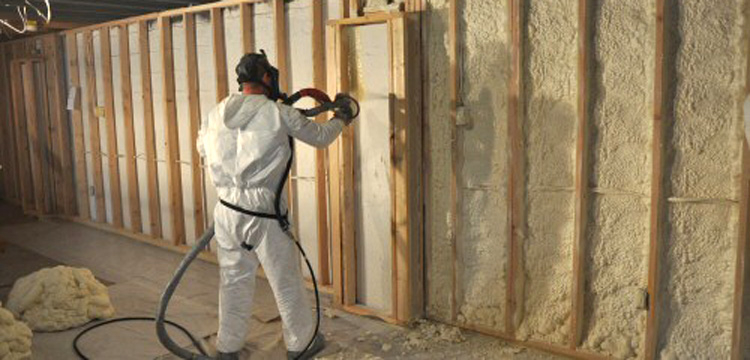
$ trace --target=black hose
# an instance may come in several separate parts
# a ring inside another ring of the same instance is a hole
[[[88,360],[89,358],[85,356],[78,346],[79,340],[87,333],[99,327],[119,322],[142,321],[155,321],[155,317],[119,317],[121,318],[116,318],[97,323],[88,327],[79,333],[73,340],[73,348],[75,352],[80,359]],[[165,319],[164,322],[176,328],[189,338],[191,342],[203,355],[207,355],[207,354],[197,339],[184,327],[174,322]]]

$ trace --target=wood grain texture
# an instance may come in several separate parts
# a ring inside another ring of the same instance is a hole
[[[317,149],[315,158],[316,164],[316,173],[315,178],[317,213],[318,262],[318,279],[321,285],[331,285],[330,275],[328,213],[326,163],[326,149]],[[311,34],[311,39],[313,55],[313,79],[314,87],[318,89],[327,89],[325,54],[325,34],[323,2],[314,0],[312,10],[313,27]],[[323,123],[327,121],[327,114],[322,114],[316,118],[316,122]]]
[[[243,53],[245,54],[254,52],[255,50],[254,18],[254,5],[250,3],[240,5],[240,14],[242,34]],[[318,4],[323,4],[319,1],[314,1],[314,7]]]
[[[56,139],[55,157],[58,161],[56,169],[61,194],[59,198],[62,203],[61,212],[72,217],[75,213],[75,193],[72,168],[73,164],[71,148],[71,141],[66,112],[66,94],[64,80],[64,56],[63,45],[64,38],[56,34],[48,38],[50,53],[48,69],[51,93],[51,104],[50,109],[53,115]]]
[[[25,110],[25,106],[14,106],[13,121],[14,123],[16,143],[16,150],[15,154],[19,171],[18,178],[20,185],[20,200],[24,214],[34,210],[34,202],[31,169],[28,156],[29,152],[29,145]],[[11,87],[13,104],[24,104],[24,96],[22,70],[20,62],[16,61],[11,62]]]
[[[197,237],[204,233],[206,220],[204,208],[204,185],[203,170],[201,164],[201,159],[196,146],[197,139],[201,124],[200,92],[199,83],[196,31],[195,18],[195,14],[186,14],[184,18],[186,59],[187,75],[187,89],[189,108],[190,127],[191,169],[193,197],[193,205],[194,211],[193,216],[195,220],[195,233]]]
[[[107,136],[107,150],[109,174],[110,186],[109,190],[110,194],[113,226],[120,228],[123,227],[122,202],[122,194],[120,180],[116,125],[112,68],[111,41],[109,28],[105,27],[100,30],[101,67],[104,92],[105,116],[105,129]]]
[[[584,318],[586,239],[588,222],[590,165],[589,164],[589,130],[590,126],[589,111],[589,51],[588,44],[591,44],[589,17],[590,8],[589,0],[578,0],[578,70],[577,77],[578,93],[577,106],[578,123],[576,151],[575,194],[575,212],[573,253],[573,272],[571,314],[571,328],[569,346],[573,349],[577,348],[581,342]]]
[[[660,272],[661,244],[664,239],[665,227],[666,195],[664,191],[664,169],[667,125],[664,112],[665,106],[665,93],[667,86],[665,71],[665,37],[666,33],[665,8],[665,0],[656,0],[656,36],[654,89],[653,118],[652,164],[649,257],[648,264],[648,284],[649,306],[646,324],[644,357],[648,360],[657,359],[658,343],[660,291]]]
[[[340,156],[341,138],[339,138],[328,149],[329,158],[328,169],[329,176],[328,189],[330,199],[331,233],[331,248],[332,285],[334,289],[334,303],[339,306],[343,305],[343,249],[341,225],[341,195]],[[339,91],[338,84],[339,73],[337,64],[338,60],[337,51],[338,34],[335,26],[328,26],[326,35],[327,51],[326,57],[327,65],[327,86],[329,94],[334,94]]]
[[[177,117],[177,110],[175,100],[176,95],[173,46],[171,18],[165,17],[159,19],[158,24],[160,31],[161,58],[163,71],[162,75],[163,103],[166,150],[166,163],[171,224],[172,228],[172,239],[174,245],[182,245],[186,243],[185,232],[184,209],[179,146],[179,137]]]
[[[87,31],[83,33],[84,47],[84,55],[86,70],[87,99],[86,108],[88,116],[93,176],[94,197],[96,205],[96,218],[92,220],[99,222],[106,222],[106,212],[104,188],[103,177],[103,170],[101,146],[100,133],[100,119],[96,116],[97,98],[95,63],[93,36],[92,31]]]
[[[140,191],[136,155],[135,131],[133,113],[132,85],[131,74],[131,57],[129,39],[129,30],[127,25],[119,25],[119,44],[121,85],[120,89],[122,96],[123,115],[125,150],[125,165],[128,181],[128,197],[130,212],[130,225],[133,232],[141,233],[143,229],[141,210]]]
[[[75,183],[77,201],[76,214],[82,219],[90,219],[90,208],[89,199],[87,191],[89,186],[86,171],[86,167],[85,146],[82,113],[80,77],[77,42],[75,34],[66,36],[69,75],[71,86],[76,92],[73,107],[71,111],[71,122],[73,138],[76,185]]]
[[[29,140],[28,153],[21,155],[29,157],[31,168],[31,181],[34,203],[34,210],[38,213],[45,213],[45,187],[43,173],[44,162],[43,159],[43,139],[41,139],[43,127],[38,110],[38,101],[35,83],[34,66],[33,62],[29,61],[24,61],[21,66],[23,81],[23,88],[25,111],[25,119],[27,132]]]
[[[461,165],[461,150],[463,146],[462,138],[457,121],[457,114],[460,98],[460,89],[459,78],[460,74],[458,33],[459,21],[459,0],[450,0],[448,37],[449,41],[450,93],[451,147],[451,168],[450,189],[451,241],[452,276],[451,283],[451,319],[454,324],[457,320],[459,304],[462,288],[459,283],[460,265],[459,237],[462,230],[461,215],[461,187],[460,183]]]
[[[216,97],[216,102],[219,103],[227,97],[229,93],[227,73],[225,31],[223,14],[221,8],[213,8],[211,12],[212,33],[213,41],[215,75]]]
[[[145,141],[145,151],[148,185],[149,213],[150,218],[149,223],[152,236],[158,238],[162,237],[162,230],[158,176],[158,169],[156,160],[155,129],[153,107],[152,80],[150,76],[141,76],[141,82]],[[140,21],[138,26],[140,65],[140,74],[151,74],[149,37],[148,32],[148,25],[146,21]]]

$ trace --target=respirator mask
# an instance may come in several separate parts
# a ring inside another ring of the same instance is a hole
[[[274,101],[285,100],[288,96],[280,91],[279,82],[279,71],[269,63],[266,54],[264,50],[260,50],[260,53],[250,53],[243,56],[236,68],[237,80],[240,86],[240,91],[243,90],[242,83],[254,83],[263,86],[267,91],[267,97]],[[268,84],[263,81],[265,74],[269,74],[271,85]]]

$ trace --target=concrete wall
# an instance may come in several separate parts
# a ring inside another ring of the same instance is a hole
[[[731,341],[732,309],[738,218],[742,103],[746,59],[745,0],[715,3],[668,1],[668,63],[666,196],[668,201],[661,267],[662,274],[658,354],[664,358],[728,358]],[[451,140],[448,44],[449,1],[428,0],[423,26],[429,87],[426,98],[429,164],[428,200],[427,311],[429,318],[452,322],[451,289],[457,279],[456,324],[504,332],[505,296],[507,289],[508,247],[507,197],[508,173],[507,94],[510,46],[508,2],[459,2],[460,99],[470,124],[457,128],[464,144],[458,149],[463,164],[458,175],[461,231],[456,236],[457,268],[454,276],[452,256],[453,215],[449,206]],[[582,350],[618,358],[643,358],[644,352],[652,177],[651,162],[652,149],[656,14],[654,0],[618,1],[592,2],[590,57],[590,197],[584,262],[585,294]],[[523,295],[515,321],[517,338],[565,346],[570,336],[575,186],[575,148],[577,140],[577,82],[578,1],[530,0],[524,10],[523,119],[526,236],[521,239],[521,276],[516,284]]]

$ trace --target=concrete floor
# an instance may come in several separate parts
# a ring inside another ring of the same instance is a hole
[[[169,279],[183,256],[176,253],[78,224],[52,219],[38,220],[22,216],[16,208],[0,203],[0,242],[6,242],[5,252],[0,251],[0,301],[4,300],[14,279],[43,267],[61,264],[89,268],[99,280],[108,285],[117,316],[137,316],[152,315],[163,286]],[[411,329],[394,326],[375,320],[343,313],[326,307],[321,328],[328,340],[328,346],[320,355],[320,359],[510,359],[558,359],[552,355],[512,346],[496,339],[429,322],[421,322]],[[184,277],[168,317],[185,326],[210,346],[216,329],[218,269],[216,265],[197,260]],[[92,358],[121,359],[174,359],[155,342],[152,323],[140,323],[99,328],[81,341],[82,350]],[[270,288],[265,280],[258,278],[251,333],[244,353],[251,359],[285,359],[280,320],[273,320],[277,312]],[[34,359],[76,359],[70,341],[81,329],[74,329],[65,332],[34,334]],[[329,305],[329,299],[324,296],[323,303]]]

